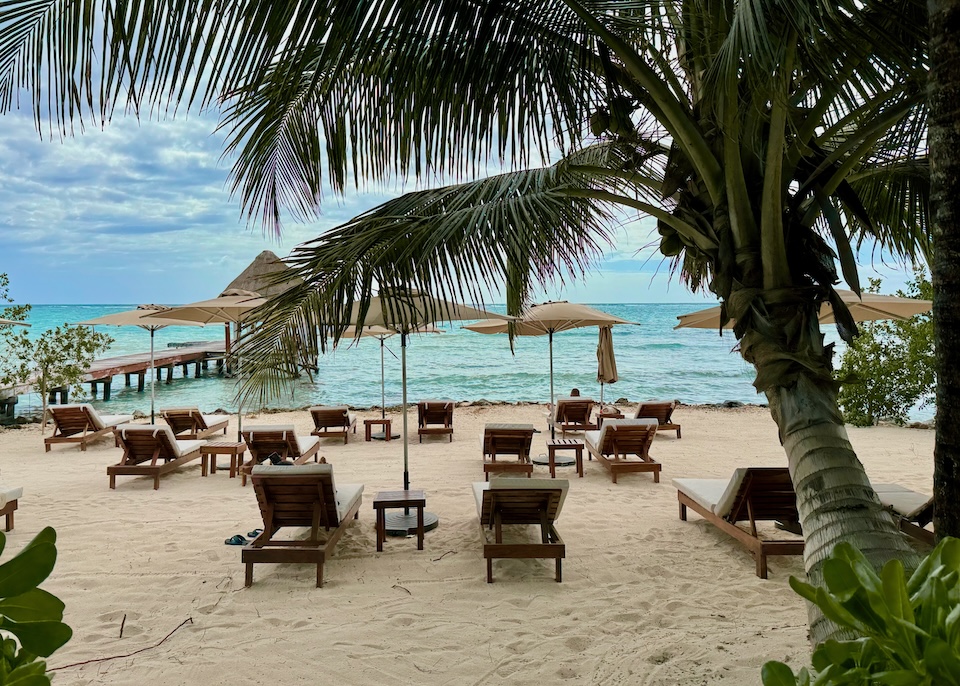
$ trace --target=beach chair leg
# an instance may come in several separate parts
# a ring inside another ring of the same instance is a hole
[[[660,471],[656,469],[653,473],[654,480],[655,484],[660,482]]]
[[[252,586],[253,580],[253,563],[247,562],[245,566],[245,586],[248,587]]]
[[[80,450],[83,452],[87,451],[86,450],[86,442],[85,440],[81,440],[80,443]]]
[[[756,572],[758,577],[764,579],[768,579],[767,566],[767,562],[766,555],[758,550],[755,554],[756,560]]]
[[[562,560],[558,557],[555,562],[556,562],[556,580],[558,583],[562,582]]]
[[[116,479],[116,475],[112,474],[109,477],[109,485],[110,489],[115,489]]]
[[[687,521],[687,507],[682,501],[679,505],[679,518],[683,521]]]
[[[677,440],[681,438],[681,430],[679,426],[676,431],[677,436]]]
[[[51,444],[46,442],[45,443],[45,452],[50,452],[51,450]]]
[[[14,512],[6,513],[5,531],[10,532],[14,527]]]
[[[323,584],[323,563],[317,563],[317,577],[316,588],[322,588]]]
[[[154,490],[158,490],[159,489],[160,481],[160,476],[161,475],[157,474],[154,477]]]
[[[486,563],[487,561],[487,583],[493,583],[493,577],[492,566],[493,562],[492,558],[487,558]]]

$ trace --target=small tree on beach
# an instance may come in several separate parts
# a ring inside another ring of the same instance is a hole
[[[480,303],[503,283],[509,312],[517,314],[536,287],[584,274],[612,241],[625,213],[657,219],[661,251],[686,285],[718,296],[725,320],[733,318],[740,352],[757,370],[755,386],[767,399],[787,454],[807,542],[805,564],[811,583],[820,584],[824,561],[838,540],[856,544],[877,569],[890,558],[916,559],[877,499],[849,441],[838,406],[831,347],[824,345],[817,314],[823,301],[832,303],[842,337],[849,341],[858,329],[835,289],[841,274],[854,291],[860,288],[853,251],[866,237],[906,260],[926,251],[928,171],[925,156],[926,10],[923,0],[638,0],[426,0],[422,2],[332,0],[304,3],[258,0],[140,3],[117,0],[78,4],[64,0],[25,0],[0,19],[0,100],[11,107],[20,88],[28,89],[39,121],[49,117],[66,133],[81,110],[105,123],[116,106],[171,108],[222,102],[238,190],[250,217],[279,232],[282,207],[312,217],[328,184],[342,192],[349,179],[472,177],[463,183],[411,192],[375,208],[294,251],[290,279],[303,279],[262,308],[263,322],[242,346],[250,394],[274,395],[304,364],[296,340],[313,350],[340,336],[357,309],[362,320],[377,289],[401,299],[413,289]],[[812,636],[819,641],[834,630],[811,604]],[[483,178],[482,170],[493,157],[509,170]]]
[[[9,276],[5,273],[0,273],[0,302],[9,303],[0,312],[0,318],[16,321],[25,321],[31,309],[30,304],[15,305],[9,295]],[[0,335],[9,330],[5,328],[0,327]]]
[[[933,322],[930,314],[920,314],[905,320],[871,322],[861,325],[860,335],[851,342],[841,357],[838,375],[842,382],[839,394],[839,403],[848,422],[858,426],[871,426],[881,419],[889,419],[901,424],[906,422],[914,406],[926,407],[933,401],[936,382],[934,359]],[[918,269],[904,291],[898,291],[898,296],[928,299],[932,298],[932,286],[923,269]],[[879,292],[880,280],[871,278],[867,291]]]
[[[27,331],[18,331],[7,336],[5,349],[0,350],[0,386],[30,385],[42,398],[42,423],[45,428],[49,392],[60,387],[73,388],[75,393],[82,394],[83,376],[97,355],[107,350],[113,341],[111,337],[87,327],[64,325],[43,332],[38,338],[31,338]]]

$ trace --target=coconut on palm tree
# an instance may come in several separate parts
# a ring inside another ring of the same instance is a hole
[[[908,260],[927,251],[925,128],[926,16],[922,0],[758,0],[424,0],[419,2],[328,0],[306,3],[247,0],[157,1],[149,14],[137,2],[101,0],[102,12],[65,0],[22,0],[0,20],[0,99],[9,109],[19,86],[27,87],[37,113],[67,130],[79,112],[107,120],[116,103],[141,109],[221,103],[237,190],[251,218],[278,232],[282,207],[306,217],[317,211],[325,184],[342,191],[349,178],[442,177],[459,183],[411,192],[373,209],[296,250],[288,262],[302,282],[273,298],[261,326],[243,347],[253,373],[247,392],[271,392],[301,364],[298,342],[319,346],[345,329],[355,303],[363,312],[378,290],[401,294],[413,289],[452,299],[483,302],[495,284],[504,284],[509,313],[518,314],[535,286],[582,275],[613,241],[625,213],[656,218],[662,252],[690,288],[715,292],[735,328],[742,355],[757,368],[756,388],[766,395],[790,464],[807,543],[806,572],[818,583],[823,560],[838,540],[851,541],[875,564],[912,554],[880,506],[847,437],[837,403],[831,348],[824,345],[816,314],[823,301],[832,303],[843,338],[857,330],[834,288],[840,278],[859,290],[854,252],[865,238]],[[813,637],[820,640],[828,630],[814,616]],[[483,175],[490,160],[502,163],[502,173]]]

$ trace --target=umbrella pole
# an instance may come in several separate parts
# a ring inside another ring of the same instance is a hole
[[[600,400],[600,404],[602,407],[603,403],[604,385],[604,384],[605,383],[601,381],[600,385],[601,385]]]
[[[406,355],[406,332],[401,332],[401,347],[402,377],[402,413],[403,435],[404,475],[404,490],[409,490],[408,449],[408,428],[407,405],[407,378]]]
[[[151,424],[155,423],[155,370],[154,339],[155,329],[151,328],[150,331],[150,368],[151,382],[150,386],[151,398],[151,416],[150,418]]]
[[[384,355],[385,341],[385,337],[380,337],[381,349],[381,387],[382,391],[381,412],[381,419],[385,419],[385,360]]]
[[[554,393],[554,376],[553,353],[553,349],[552,345],[553,341],[553,331],[552,329],[548,332],[549,342],[549,353],[550,375],[550,390],[551,424],[551,439],[555,439],[555,410],[556,412]]]

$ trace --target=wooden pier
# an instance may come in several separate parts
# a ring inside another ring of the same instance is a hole
[[[96,399],[99,385],[103,387],[103,400],[108,401],[110,397],[113,377],[123,375],[125,380],[125,386],[132,386],[132,376],[137,376],[137,385],[139,393],[144,391],[146,378],[151,366],[149,352],[145,352],[95,360],[84,376],[84,381],[90,383],[92,396]],[[216,361],[218,369],[222,368],[225,351],[224,341],[202,343],[154,352],[154,362],[158,381],[163,381],[163,373],[166,369],[166,384],[172,381],[174,368],[178,366],[182,368],[184,377],[189,376],[189,365],[194,364],[194,376],[199,377],[202,369],[207,369],[211,360]],[[61,397],[61,402],[65,402],[65,391],[56,391]]]

